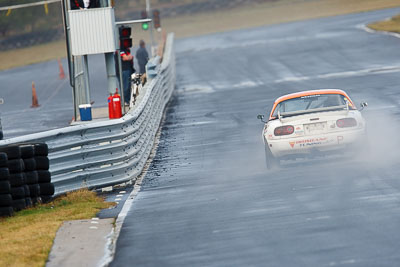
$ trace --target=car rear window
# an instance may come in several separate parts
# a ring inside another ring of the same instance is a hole
[[[295,112],[302,111],[308,111],[321,108],[330,107],[341,106],[346,105],[346,97],[340,94],[323,94],[319,95],[309,95],[291,99],[286,100],[279,103],[276,107],[273,113],[272,117],[277,117],[278,112],[283,113]],[[351,106],[350,107],[351,109],[355,109]]]

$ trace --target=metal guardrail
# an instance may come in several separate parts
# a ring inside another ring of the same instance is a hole
[[[156,77],[146,84],[147,88],[145,95],[137,108],[129,111],[126,115],[119,119],[73,126],[48,131],[4,140],[0,140],[0,147],[12,144],[35,142],[45,142],[49,148],[50,170],[57,195],[84,187],[97,188],[123,183],[136,178],[142,171],[153,147],[155,139],[163,114],[164,109],[169,100],[175,85],[175,69],[174,38],[173,34],[169,34],[166,43],[163,61]]]

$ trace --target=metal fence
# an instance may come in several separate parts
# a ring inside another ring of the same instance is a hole
[[[153,147],[156,134],[162,118],[164,109],[173,91],[175,84],[175,70],[174,39],[173,34],[169,34],[166,43],[163,61],[159,67],[156,77],[146,84],[146,93],[138,107],[129,111],[123,118],[74,126],[9,139],[0,141],[0,147],[12,144],[35,142],[46,142],[49,147],[50,171],[52,175],[52,181],[55,185],[56,195],[84,187],[97,188],[122,183],[134,179],[141,173]]]

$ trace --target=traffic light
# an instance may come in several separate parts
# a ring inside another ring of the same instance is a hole
[[[148,30],[149,26],[148,22],[142,22],[142,29],[144,30]],[[141,19],[147,19],[148,17],[147,18],[147,13],[146,11],[142,11],[141,14]]]
[[[132,40],[130,36],[131,36],[131,29],[130,27],[122,26],[120,27],[119,28],[120,45],[120,49],[123,50],[127,49],[128,48],[132,47]]]
[[[160,14],[159,10],[154,10],[153,13],[153,21],[155,29],[157,29],[161,28],[160,19]]]

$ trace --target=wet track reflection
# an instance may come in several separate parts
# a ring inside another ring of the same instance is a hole
[[[140,192],[122,227],[113,266],[337,266],[342,265],[363,266],[397,266],[400,261],[398,253],[400,238],[398,227],[400,220],[400,171],[397,166],[400,162],[398,133],[399,125],[400,96],[397,89],[398,72],[367,73],[356,71],[379,66],[400,65],[399,39],[390,36],[368,33],[360,29],[357,25],[389,16],[399,10],[381,11],[287,24],[188,39],[177,42],[177,89],[168,107],[156,156],[145,178]],[[267,106],[278,96],[291,92],[318,88],[340,88],[346,90],[356,102],[367,101],[370,105],[366,113],[371,145],[370,153],[357,156],[340,155],[308,160],[284,161],[280,169],[268,171],[265,166],[264,151],[261,136],[262,125],[255,115],[267,112]],[[354,75],[339,76],[327,74],[352,71]],[[305,76],[311,79],[284,79]]]

